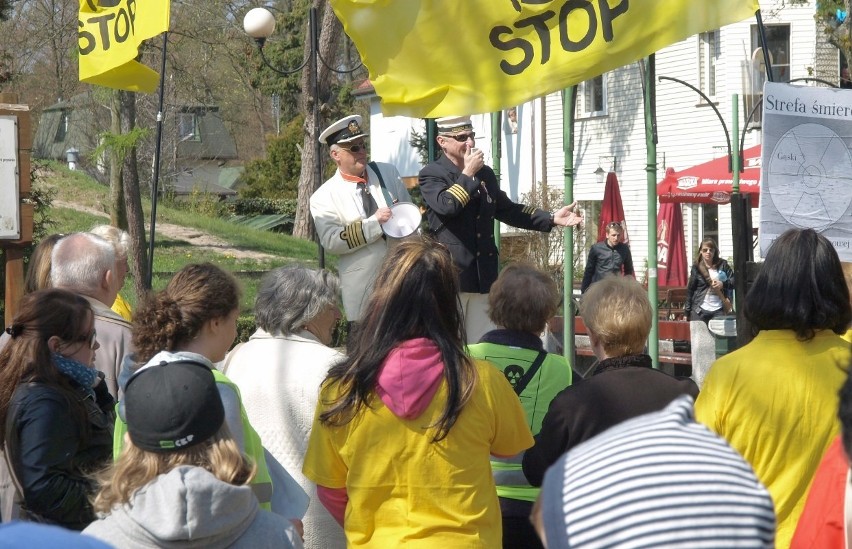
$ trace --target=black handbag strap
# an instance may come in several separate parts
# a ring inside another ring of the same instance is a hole
[[[546,351],[540,351],[532,363],[530,367],[514,386],[514,390],[519,397],[523,391],[524,391],[543,363],[547,355]]]
[[[380,171],[376,162],[369,162],[368,166],[377,174],[379,181],[386,203],[387,207],[391,207],[396,201],[392,197],[389,192],[384,181]]]

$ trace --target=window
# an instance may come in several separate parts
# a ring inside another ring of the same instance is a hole
[[[773,82],[789,82],[791,78],[790,71],[790,60],[789,56],[790,48],[790,25],[766,25],[766,44],[769,54],[773,77]],[[758,29],[757,25],[751,25],[751,47],[753,52],[757,52],[757,49],[761,47]],[[761,59],[753,60],[758,63],[763,63],[761,50]]]
[[[54,138],[54,142],[63,142],[67,135],[69,127],[70,119],[70,112],[62,109],[59,122]]]
[[[590,117],[593,116],[602,116],[606,115],[607,108],[606,93],[606,75],[604,74],[583,82],[581,96],[583,100],[582,107],[580,111],[582,116]]]
[[[838,50],[839,56],[839,65],[840,69],[839,76],[839,82],[840,88],[848,89],[852,88],[852,76],[850,76],[850,70],[849,65],[842,51]]]
[[[699,89],[709,97],[714,98],[716,94],[716,68],[719,57],[719,31],[716,30],[698,34],[699,84]]]
[[[198,125],[198,116],[194,113],[179,113],[177,121],[178,123],[178,135],[179,141],[201,141]]]
[[[717,204],[704,204],[702,207],[702,226],[701,239],[712,238],[718,243],[719,241],[719,224],[718,220],[719,212],[719,208]]]

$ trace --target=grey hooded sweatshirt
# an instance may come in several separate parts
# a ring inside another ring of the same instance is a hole
[[[155,479],[135,492],[128,503],[113,509],[111,513],[88,526],[82,533],[122,548],[223,548],[227,547],[253,549],[271,548],[302,549],[301,540],[287,519],[260,509],[257,500],[249,486],[235,486],[221,481],[201,467],[181,466]]]

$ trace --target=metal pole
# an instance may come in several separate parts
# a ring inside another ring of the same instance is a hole
[[[309,11],[309,39],[311,44],[310,57],[310,68],[313,85],[313,100],[312,105],[313,131],[311,136],[314,146],[315,164],[317,187],[323,183],[322,155],[322,148],[318,138],[320,121],[319,110],[320,93],[318,68],[319,46],[319,36],[317,16],[317,7],[311,7]],[[318,252],[318,264],[320,269],[325,268],[325,253],[314,224],[313,230]]]
[[[158,99],[157,126],[155,144],[153,181],[152,185],[150,231],[148,262],[148,268],[145,274],[144,285],[145,289],[151,289],[153,273],[155,240],[155,231],[158,197],[158,188],[160,168],[162,136],[163,120],[164,87],[166,60],[166,55],[168,32],[164,32],[162,50]]]
[[[737,320],[737,346],[745,345],[750,339],[750,330],[748,322],[744,314],[744,305],[747,286],[747,263],[749,259],[751,244],[751,225],[749,216],[750,202],[748,195],[742,195],[739,190],[740,173],[742,169],[740,162],[741,150],[734,150],[734,168],[732,178],[731,214],[733,247],[734,279],[734,303]],[[738,94],[732,94],[732,130],[736,136],[739,131],[739,125]],[[735,147],[739,148],[739,144],[735,141]]]
[[[576,356],[575,327],[574,323],[575,311],[573,306],[574,250],[574,227],[565,227],[563,234],[564,261],[563,266],[563,354],[567,362],[574,368]],[[562,91],[563,109],[563,142],[564,164],[564,204],[571,204],[573,200],[574,172],[574,129],[577,89],[576,85]]]
[[[760,40],[762,52],[766,69],[767,81],[772,82],[774,81],[770,55],[766,45],[766,37],[765,26],[762,19],[761,11],[758,9],[755,14]]]
[[[655,109],[655,57],[652,53],[647,59],[643,89],[645,118],[646,145],[647,217],[648,222],[647,253],[647,268],[648,294],[652,309],[652,322],[648,342],[648,350],[654,368],[659,368],[659,318],[658,311],[657,244],[656,240],[657,220],[657,201],[656,192],[657,176],[656,153],[657,135]]]
[[[502,111],[491,112],[491,135],[492,157],[492,168],[499,188],[500,187],[501,173],[502,139],[501,125],[502,123]],[[494,223],[494,239],[497,249],[500,250],[500,221],[495,218]]]

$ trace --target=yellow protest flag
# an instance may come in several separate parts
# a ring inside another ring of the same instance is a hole
[[[497,111],[570,86],[635,61],[687,37],[751,17],[760,8],[756,0],[346,0],[331,0],[332,7],[359,51],[381,103],[384,115],[435,117]]]
[[[158,73],[135,60],[140,45],[144,40],[169,30],[170,0],[80,0],[78,28],[79,68],[81,81],[113,88],[151,93],[157,89]]]

